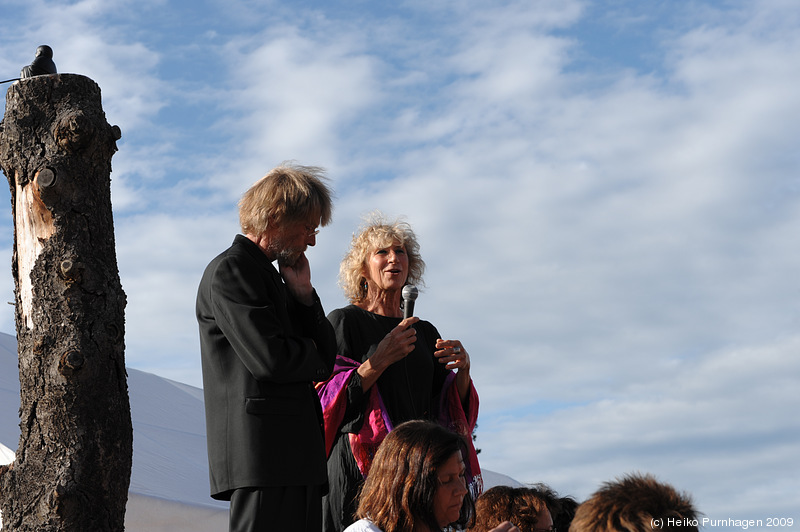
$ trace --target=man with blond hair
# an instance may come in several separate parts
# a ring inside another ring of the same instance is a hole
[[[213,259],[206,269],[199,286],[196,311],[200,334],[211,492],[213,499],[230,500],[230,531],[315,531],[321,529],[321,497],[328,484],[321,407],[312,382],[325,380],[332,373],[336,352],[335,336],[311,282],[311,272],[305,249],[316,244],[317,227],[329,224],[332,208],[332,195],[319,168],[284,164],[272,170],[245,193],[238,206],[242,232],[229,248]]]

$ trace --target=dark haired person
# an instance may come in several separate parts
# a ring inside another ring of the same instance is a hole
[[[429,421],[409,421],[400,425],[387,435],[378,449],[360,495],[357,513],[359,520],[348,527],[346,532],[435,532],[449,526],[465,526],[470,523],[473,515],[473,501],[466,487],[464,458],[466,447],[463,437]]]
[[[498,526],[505,521],[513,523],[523,532],[553,532],[553,521],[545,500],[534,489],[526,487],[496,486],[481,494],[476,503],[476,520],[470,532],[488,532]]]
[[[542,483],[538,483],[531,486],[530,488],[536,495],[544,500],[552,518],[555,531],[568,532],[571,521],[574,516],[578,503],[572,496],[561,496],[553,489],[547,485]]]

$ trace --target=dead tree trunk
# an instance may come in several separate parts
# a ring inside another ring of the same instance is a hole
[[[110,193],[110,164],[120,129],[105,122],[99,86],[84,76],[63,74],[38,76],[11,85],[6,96],[6,113],[0,128],[0,165],[10,184],[15,232],[12,266],[16,290],[16,321],[20,377],[20,440],[14,464],[0,469],[0,506],[3,518],[3,531],[123,531],[132,456],[132,430],[124,357],[124,318],[125,296],[120,284],[116,260]]]

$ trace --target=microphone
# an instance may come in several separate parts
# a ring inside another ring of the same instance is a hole
[[[417,298],[419,293],[417,288],[412,285],[407,285],[402,288],[403,310],[404,319],[408,318],[413,316],[415,301]]]

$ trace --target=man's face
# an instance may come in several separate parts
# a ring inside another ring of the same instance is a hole
[[[306,250],[308,246],[314,246],[316,242],[316,236],[318,232],[315,225],[302,222],[298,222],[287,225],[279,230],[274,239],[270,242],[269,251],[278,261],[280,265],[293,266],[303,254]]]

